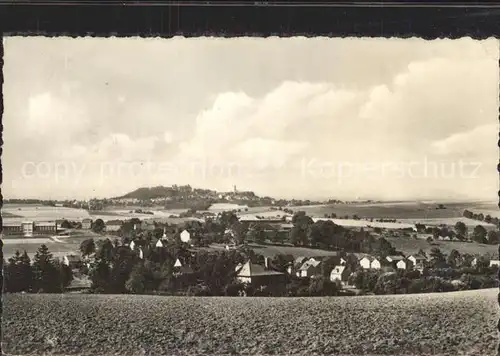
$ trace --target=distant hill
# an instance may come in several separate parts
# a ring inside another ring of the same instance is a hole
[[[194,188],[188,185],[179,186],[175,185],[170,187],[160,186],[139,188],[120,197],[111,198],[111,200],[136,199],[143,202],[155,200],[157,204],[162,201],[171,208],[192,208],[201,209],[205,206],[209,206],[215,203],[225,203],[229,202],[239,204],[244,204],[250,206],[300,206],[320,204],[323,202],[295,200],[276,199],[266,196],[260,197],[251,191],[240,191],[218,192],[214,190]],[[341,201],[335,200],[330,200],[329,203],[338,203]]]
[[[121,199],[132,199],[145,200],[171,197],[182,196],[183,193],[191,193],[185,190],[172,187],[157,186],[155,187],[145,187],[139,188],[120,197],[117,198]]]

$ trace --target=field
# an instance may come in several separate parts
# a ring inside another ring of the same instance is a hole
[[[303,257],[325,256],[329,256],[336,255],[336,252],[332,251],[318,249],[314,249],[305,247],[298,247],[283,245],[268,245],[248,244],[255,252],[264,256],[265,257],[272,257],[278,254],[287,254],[295,256],[293,257],[305,256]],[[225,245],[219,245],[215,244],[203,249],[210,250],[223,250],[225,247]]]
[[[418,220],[427,219],[433,219],[458,218],[462,217],[463,211],[466,209],[476,212],[483,212],[483,214],[489,214],[492,216],[500,216],[500,211],[494,203],[476,202],[450,203],[444,204],[447,209],[436,209],[436,204],[427,202],[406,202],[402,203],[383,203],[361,204],[338,204],[309,207],[291,208],[294,210],[302,210],[314,216],[321,217],[325,214],[329,214],[334,213],[338,216],[352,215],[356,214],[361,218],[365,217],[369,218],[406,219]]]
[[[53,221],[57,219],[79,220],[81,219],[90,217],[88,211],[82,209],[78,209],[61,207],[53,207],[40,205],[6,204],[2,208],[2,214],[6,219],[5,220],[9,222],[14,222],[27,220],[38,221]]]
[[[72,254],[77,252],[82,241],[89,238],[96,240],[108,238],[105,236],[96,234],[90,231],[85,231],[68,238],[59,238],[59,240],[63,242],[58,242],[50,238],[45,237],[27,238],[10,238],[3,239],[3,255],[6,260],[14,254],[17,249],[22,253],[25,250],[32,259],[39,246],[45,244],[54,257],[60,258],[68,254]]]
[[[431,202],[392,202],[394,203],[345,204],[306,206],[291,208],[295,211],[303,210],[315,218],[324,218],[325,213],[334,213],[340,216],[356,214],[360,217],[397,219],[397,223],[388,223],[372,222],[365,220],[341,219],[332,219],[335,223],[349,227],[370,226],[375,227],[396,228],[409,227],[418,222],[430,225],[446,224],[452,226],[458,221],[462,221],[468,225],[470,230],[474,225],[483,224],[489,230],[493,225],[461,217],[463,210],[467,209],[477,212],[488,213],[493,216],[500,215],[498,209],[494,203],[477,202],[473,203],[446,203],[446,209],[435,209],[436,204]],[[178,214],[184,210],[178,209],[169,210],[150,208],[141,209],[153,211],[155,215],[131,213],[129,212],[142,207],[115,207],[97,212],[89,212],[80,209],[40,206],[42,205],[5,204],[2,208],[4,222],[18,222],[24,220],[44,221],[62,218],[78,220],[84,217],[99,218],[105,220],[138,218],[145,219],[154,219],[172,224],[181,224],[193,218],[169,218],[173,214]],[[13,254],[16,249],[25,250],[32,256],[41,243],[46,243],[50,250],[55,256],[59,257],[76,251],[83,238],[95,237],[90,231],[88,236],[70,239],[65,244],[52,241],[43,242],[40,240],[33,243],[24,239],[18,239],[4,245],[4,254],[7,258]],[[269,256],[279,253],[290,254],[297,256],[330,255],[329,251],[297,248],[289,246],[266,246],[254,248],[260,253]],[[439,247],[446,253],[455,248],[462,253],[496,253],[496,246],[444,241],[439,243]],[[405,238],[389,238],[390,242],[398,249],[407,253],[414,253],[421,249],[428,251],[433,247],[425,241]],[[282,211],[272,210],[268,207],[249,208],[242,214],[269,215],[284,215]],[[234,208],[233,204],[219,204],[212,207],[211,211],[215,212],[221,209]]]
[[[2,321],[3,339],[3,351],[8,354],[141,355],[197,355],[201,354],[282,355],[323,355],[327,354],[346,355],[496,355],[497,336],[496,325],[498,317],[497,289],[421,295],[314,298],[275,298],[173,297],[118,295],[114,296],[69,294],[61,295],[4,295],[4,312]]]
[[[416,253],[421,249],[428,253],[431,249],[436,247],[440,249],[443,253],[448,255],[454,248],[462,254],[466,253],[474,255],[476,254],[483,255],[488,253],[496,259],[498,255],[498,245],[490,245],[457,241],[434,241],[432,245],[424,239],[416,239],[405,237],[385,237],[396,249],[406,254],[412,254]]]
[[[398,221],[404,223],[408,223],[412,224],[419,223],[426,225],[437,226],[442,225],[453,226],[459,221],[463,222],[469,229],[474,227],[478,225],[482,225],[487,229],[494,229],[496,228],[494,224],[484,222],[484,221],[475,220],[463,217],[450,217],[448,218],[431,218],[421,219],[423,218],[417,219],[399,219]]]

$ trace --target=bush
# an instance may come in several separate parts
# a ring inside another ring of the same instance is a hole
[[[241,292],[245,289],[243,284],[239,283],[232,283],[228,285],[227,285],[224,290],[224,294],[227,296],[239,296]]]
[[[211,296],[212,294],[208,286],[204,285],[196,285],[194,286],[189,286],[186,292],[186,295],[189,296]]]

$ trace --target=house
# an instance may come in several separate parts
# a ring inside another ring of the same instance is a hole
[[[500,260],[490,260],[490,262],[489,266],[491,267],[496,266],[500,266]]]
[[[38,222],[34,223],[34,233],[37,234],[55,234],[57,231],[56,223],[54,222]]]
[[[308,258],[303,256],[298,256],[300,257],[296,257],[294,261],[288,264],[286,269],[289,274],[296,274],[299,269]]]
[[[279,230],[287,231],[290,232],[294,225],[291,223],[283,223],[279,225]]]
[[[360,266],[364,269],[370,269],[371,261],[369,256],[362,257],[359,261]]]
[[[242,283],[250,284],[256,286],[261,286],[272,285],[273,287],[277,286],[281,286],[285,284],[285,274],[271,269],[267,269],[263,266],[256,264],[251,263],[251,261],[247,261],[241,268],[237,274],[237,280]]]
[[[56,227],[56,229],[63,229],[62,224],[64,223],[65,219],[58,219],[55,221]]]
[[[177,276],[182,275],[192,275],[194,272],[191,267],[183,265],[179,259],[177,258],[175,263],[173,267],[173,274]]]
[[[476,267],[478,262],[478,259],[475,257],[471,262],[471,267]]]
[[[20,223],[8,223],[4,222],[2,225],[2,234],[7,235],[21,235],[23,232],[22,227]]]
[[[396,263],[405,259],[403,256],[395,255],[391,255],[393,256],[388,256],[387,255],[386,260],[391,263]]]
[[[333,283],[337,280],[338,280],[344,285],[347,283],[348,279],[351,274],[350,270],[345,266],[340,265],[334,267],[330,274],[330,279]]]
[[[88,218],[86,218],[82,220],[82,229],[90,230],[92,226],[92,219]]]
[[[406,259],[402,256],[398,255],[390,255],[392,256],[387,256],[383,262],[384,265],[389,267],[396,268],[397,268],[398,261],[399,262],[403,261]]]
[[[364,256],[359,262],[360,266],[365,269],[379,269],[382,267],[380,261],[374,257],[370,256]]]
[[[182,242],[186,243],[190,243],[191,239],[191,235],[188,230],[183,230],[180,234],[180,238]]]
[[[155,245],[157,247],[164,247],[163,243],[162,243],[161,239],[158,239]]]
[[[317,260],[313,258],[311,258],[304,262],[303,265],[298,269],[297,274],[297,276],[303,278],[309,278],[316,275],[321,274],[321,261]]]
[[[396,268],[399,269],[405,270],[410,268],[412,265],[411,261],[407,260],[401,260],[396,263]]]
[[[374,269],[380,269],[382,266],[381,262],[377,258],[373,258],[371,262],[371,268]]]
[[[25,237],[29,237],[33,236],[34,228],[34,223],[32,222],[21,222],[22,232]]]
[[[83,264],[81,257],[76,255],[65,255],[63,258],[63,264],[71,268],[72,269],[76,269],[82,266],[82,262]]]
[[[130,249],[133,250],[134,250],[136,245],[134,241],[131,241],[129,245]]]
[[[110,220],[106,222],[106,231],[109,232],[114,232],[119,231],[123,224],[123,221],[121,220]]]
[[[420,255],[416,254],[418,255],[412,255],[408,257],[408,261],[410,261],[414,267],[414,268],[418,270],[422,270],[425,266],[425,264],[427,260],[424,256]]]

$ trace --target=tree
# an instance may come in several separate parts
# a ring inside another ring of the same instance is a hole
[[[464,210],[463,215],[465,217],[471,219],[473,217],[473,213],[472,212],[468,210]]]
[[[60,283],[60,273],[53,258],[46,245],[42,244],[35,254],[33,264],[33,289],[38,292],[42,291],[47,293],[62,292],[62,287]]]
[[[448,256],[447,261],[448,265],[455,268],[461,266],[462,262],[462,257],[459,252],[455,249],[453,249]]]
[[[338,294],[338,287],[336,283],[332,282],[326,277],[322,276],[318,276],[310,279],[309,290],[309,296],[334,296]]]
[[[100,259],[104,260],[108,264],[112,262],[115,250],[115,248],[112,243],[111,240],[107,239],[103,241],[102,240],[98,242],[100,246],[99,245],[96,251],[96,259]]]
[[[96,220],[92,225],[92,230],[97,233],[100,233],[104,231],[105,229],[105,225],[103,220],[101,219],[96,219]]]
[[[115,293],[121,293],[126,292],[125,284],[129,277],[135,264],[140,260],[136,253],[129,248],[125,246],[119,246],[114,252],[113,259],[111,264],[110,277],[110,286],[111,290]]]
[[[19,251],[16,251],[13,257],[9,258],[9,264],[5,266],[4,270],[5,274],[4,278],[5,280],[5,287],[6,291],[11,292],[22,292],[20,291],[28,292],[31,290],[33,277],[32,270],[29,258],[25,250],[22,256]]]
[[[308,240],[309,234],[309,230],[310,226],[314,223],[311,217],[307,216],[304,211],[300,211],[293,214],[292,221],[293,227],[290,233],[290,237],[291,241],[294,245],[306,245],[310,242]]]
[[[81,242],[79,249],[82,255],[82,256],[86,256],[90,255],[95,252],[96,248],[96,246],[94,241],[91,237],[90,239],[87,239]]]
[[[67,220],[63,220],[63,222],[61,224],[61,228],[65,229],[69,229],[73,228],[72,224]]]
[[[389,241],[388,242],[384,237],[378,239],[377,248],[377,253],[380,257],[384,258],[391,255],[394,255],[396,252],[395,248],[391,245]]]
[[[272,258],[271,262],[274,267],[282,272],[285,272],[288,265],[293,263],[295,259],[293,255],[287,254],[277,254]]]
[[[245,236],[246,236],[249,230],[249,228],[248,223],[242,223],[238,221],[231,226],[231,230],[233,231],[235,243],[238,245],[243,244],[245,240]]]
[[[295,246],[301,245],[306,238],[305,232],[297,226],[293,226],[290,232],[290,242]]]
[[[220,214],[218,218],[218,222],[222,225],[223,231],[237,222],[238,222],[238,218],[234,212],[231,212],[225,211]]]
[[[425,225],[420,223],[416,223],[415,226],[415,227],[417,231],[417,232],[421,233],[425,232],[426,227]]]
[[[264,243],[264,242],[266,238],[266,234],[261,224],[254,224],[250,230],[249,231],[250,239],[260,244]]]
[[[467,225],[461,221],[457,221],[457,222],[455,225],[455,232],[459,235],[463,236],[467,236]]]
[[[487,242],[490,244],[498,244],[500,240],[499,232],[498,232],[494,230],[489,230],[487,234]]]
[[[146,272],[143,264],[138,262],[133,268],[131,272],[129,277],[125,283],[125,287],[127,291],[135,294],[139,294],[144,293],[145,289],[145,272]]]
[[[59,272],[59,274],[60,284],[62,289],[66,288],[70,285],[73,280],[73,273],[70,267],[64,264],[57,261],[55,263]]]
[[[307,225],[307,238],[309,245],[314,247],[329,248],[339,249],[344,248],[346,244],[345,233],[344,229],[340,226],[335,224],[330,220],[326,221],[321,220],[314,223]]]
[[[487,232],[485,228],[481,225],[477,225],[474,229],[472,238],[475,242],[480,243],[486,243],[487,241]]]
[[[434,268],[440,267],[446,260],[445,256],[441,251],[440,249],[435,247],[436,248],[432,248],[429,254],[430,259],[432,264]]]
[[[91,282],[91,289],[98,292],[105,292],[109,291],[110,287],[110,273],[111,273],[109,264],[104,259],[98,258],[92,265],[90,269],[89,274]]]

